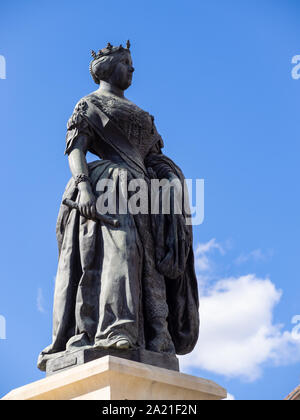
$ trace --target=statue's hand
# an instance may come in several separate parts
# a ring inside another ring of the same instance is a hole
[[[86,189],[80,191],[79,208],[80,214],[84,217],[90,219],[95,219],[96,217],[96,200],[94,194],[90,191]]]

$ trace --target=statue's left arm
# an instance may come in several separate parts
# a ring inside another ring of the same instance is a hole
[[[164,145],[163,139],[157,131],[155,125],[153,125],[153,133],[154,141],[153,145],[147,155],[145,159],[145,164],[148,170],[149,171],[153,170],[158,179],[167,179],[171,180],[175,178],[183,179],[183,175],[180,169],[172,160],[162,153]]]

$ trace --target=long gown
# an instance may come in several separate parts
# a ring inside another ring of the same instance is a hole
[[[39,354],[38,367],[45,371],[47,359],[83,346],[110,347],[123,337],[128,340],[132,348],[141,348],[159,352],[185,354],[193,350],[198,338],[199,322],[197,281],[195,275],[192,242],[192,228],[185,223],[185,214],[135,214],[117,211],[113,216],[120,222],[120,227],[114,227],[82,217],[77,210],[61,204],[57,222],[57,237],[59,252],[59,259],[54,298],[52,344]],[[68,123],[66,154],[70,153],[79,138],[84,138],[85,150],[101,158],[88,165],[92,188],[97,200],[103,194],[98,187],[99,180],[110,179],[119,201],[128,200],[128,184],[135,179],[143,179],[149,186],[151,179],[175,177],[184,185],[184,178],[180,169],[161,152],[163,142],[155,127],[154,117],[131,102],[116,96],[94,92],[78,102]],[[68,198],[78,202],[79,192],[72,177],[67,186],[62,200]]]

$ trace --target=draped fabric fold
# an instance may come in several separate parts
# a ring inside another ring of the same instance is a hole
[[[178,166],[169,158],[162,154],[150,154],[146,160],[146,166],[151,169],[152,177],[180,182],[180,192],[176,187],[170,191],[170,197],[171,205],[169,214],[162,214],[152,215],[153,233],[155,237],[156,256],[156,265],[158,270],[165,278],[169,311],[169,328],[176,350],[176,354],[185,354],[192,351],[198,339],[199,331],[199,319],[198,315],[199,303],[197,280],[194,267],[193,238],[192,226],[186,224],[186,218],[190,216],[190,209],[184,175]],[[176,200],[179,201],[177,208],[182,210],[179,214],[175,214]],[[160,191],[160,208],[162,208],[163,195]]]

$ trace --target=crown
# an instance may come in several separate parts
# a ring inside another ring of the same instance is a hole
[[[118,47],[114,47],[108,42],[107,46],[104,48],[98,51],[98,53],[97,53],[93,50],[92,49],[91,54],[94,60],[95,60],[101,57],[110,55],[110,54],[123,51],[130,51],[130,47],[131,45],[129,40],[127,40],[126,44],[126,48],[123,47],[122,44]]]

